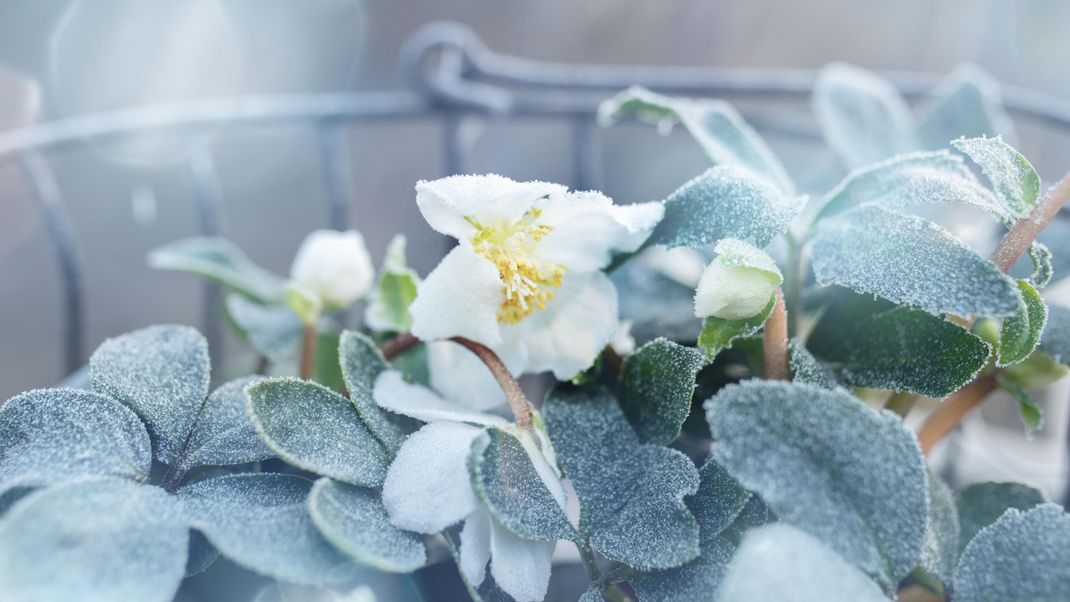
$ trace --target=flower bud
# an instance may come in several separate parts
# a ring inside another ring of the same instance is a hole
[[[328,230],[318,230],[308,235],[299,248],[291,269],[291,279],[306,289],[316,294],[328,310],[344,309],[365,295],[371,288],[374,278],[374,269],[361,234],[354,230],[343,232]]]
[[[730,320],[740,320],[750,318],[759,314],[767,307],[782,279],[779,274],[762,269],[741,265],[727,265],[721,256],[708,265],[699,282],[695,296],[695,315],[700,318],[715,317]]]

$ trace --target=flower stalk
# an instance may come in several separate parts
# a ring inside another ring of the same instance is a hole
[[[507,399],[509,405],[514,415],[516,424],[523,429],[529,429],[532,425],[532,414],[531,405],[513,375],[497,355],[489,348],[482,344],[463,337],[453,337],[451,340],[465,347],[483,361],[499,384]]]
[[[316,322],[304,323],[301,353],[299,367],[299,376],[301,379],[308,380],[312,377],[318,335]]]
[[[788,353],[788,318],[783,294],[780,287],[777,287],[775,292],[776,300],[773,310],[764,327],[763,340],[763,377],[768,380],[791,380]]]

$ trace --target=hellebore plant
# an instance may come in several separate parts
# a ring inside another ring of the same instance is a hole
[[[394,239],[376,275],[359,233],[314,233],[301,248],[288,281],[261,268],[224,239],[190,239],[152,252],[152,266],[200,274],[225,286],[228,320],[259,354],[258,373],[211,389],[207,344],[188,326],[155,326],[108,340],[91,356],[89,390],[44,389],[18,395],[0,407],[0,600],[171,601],[185,578],[203,571],[219,556],[278,581],[256,599],[265,600],[296,583],[366,601],[368,570],[411,573],[450,554],[472,600],[543,601],[566,548],[576,548],[587,579],[568,599],[662,601],[1065,600],[1070,589],[1070,516],[1037,489],[1017,483],[978,483],[954,490],[927,466],[926,457],[992,390],[1005,389],[1017,400],[1027,436],[1044,426],[1033,392],[1069,372],[1070,311],[1039,294],[1070,257],[1070,234],[1055,215],[1070,196],[1070,175],[1045,190],[1031,164],[1002,137],[1012,135],[991,81],[974,67],[957,70],[916,116],[890,85],[857,68],[834,64],[819,75],[813,104],[826,139],[848,173],[821,198],[804,196],[774,153],[729,105],[718,101],[672,98],[635,88],[605,102],[599,115],[606,125],[627,114],[665,126],[680,122],[715,164],[658,203],[616,204],[598,192],[573,192],[557,184],[467,174],[416,184],[416,203],[429,226],[458,243],[424,279],[405,264],[404,238]],[[1007,228],[988,258],[950,231],[962,206],[991,216],[992,229]],[[921,397],[941,400],[915,431],[903,423]],[[542,403],[532,403],[517,379],[524,375],[548,389]],[[363,299],[363,326],[348,331],[339,326]]]

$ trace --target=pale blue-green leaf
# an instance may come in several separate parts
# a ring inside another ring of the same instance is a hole
[[[808,531],[889,587],[916,567],[922,546],[928,509],[928,497],[925,467],[916,439],[895,414],[872,411],[847,392],[826,390],[806,385],[766,381],[750,381],[726,387],[705,403],[714,441],[713,454],[744,487],[759,494],[780,519]]]
[[[307,498],[313,484],[306,479],[291,475],[254,473],[228,475],[201,481],[181,488],[177,494],[190,525],[202,532],[223,555],[246,568],[285,581],[322,585],[335,585],[345,582],[355,573],[356,565],[327,542],[315,527],[307,509]]]
[[[113,477],[71,481],[36,492],[20,500],[0,521],[0,599],[13,602],[114,602],[118,601],[167,602],[173,598],[184,575],[189,537],[188,526],[173,498],[160,489]]]
[[[90,376],[93,390],[111,397],[125,404],[136,412],[147,425],[152,438],[155,457],[165,463],[173,462],[191,430],[197,415],[209,391],[210,366],[207,342],[197,330],[186,326],[164,325],[145,328],[106,341],[98,347],[90,359]]]
[[[397,572],[410,572],[423,566],[426,561],[426,548],[418,535],[399,529],[391,524],[378,492],[321,477],[314,485],[308,500],[310,514],[313,522],[325,538],[337,548],[362,563],[384,571]]]
[[[682,566],[666,570],[639,573],[629,580],[640,602],[708,602],[717,592],[736,547],[726,540],[715,536],[703,541],[699,557]]]
[[[984,482],[971,485],[954,494],[960,522],[959,551],[964,550],[969,542],[984,528],[994,523],[1009,509],[1027,510],[1045,502],[1045,496],[1041,491],[1026,484],[1011,482]]]
[[[274,455],[259,437],[245,409],[244,388],[263,379],[255,376],[236,379],[222,385],[209,395],[194,425],[186,446],[186,452],[182,464],[187,468],[198,466],[219,466],[249,463],[267,459]]]
[[[937,475],[928,473],[930,507],[920,562],[921,567],[928,573],[937,577],[950,586],[954,577],[955,569],[958,561],[960,529],[958,514],[953,492]]]
[[[630,261],[612,273],[611,277],[618,291],[620,318],[632,322],[631,333],[637,342],[642,343],[661,337],[679,341],[694,340],[701,327],[701,321],[694,316],[694,286],[686,286],[649,267],[640,261]]]
[[[189,546],[185,571],[185,576],[190,577],[201,573],[208,569],[220,555],[219,551],[213,546],[201,532],[193,530],[189,532]]]
[[[898,153],[915,149],[918,144],[913,133],[913,117],[905,101],[892,84],[870,72],[851,65],[833,63],[821,69],[815,82],[812,103],[826,142],[848,168],[852,168],[881,160]]]
[[[926,148],[946,148],[950,141],[963,136],[968,137],[1001,135],[1013,140],[1013,123],[1002,107],[1002,101],[998,83],[992,76],[976,65],[964,64],[956,67],[934,91],[934,98],[921,109],[916,132]]]
[[[995,264],[979,255],[938,225],[916,216],[900,214],[869,204],[821,222],[813,241],[813,267],[818,283],[824,286],[835,284],[860,292],[878,295],[895,303],[912,305],[936,315],[951,314],[962,316],[1007,316],[1016,312],[1020,303],[1018,288],[1014,280],[1003,274]]]
[[[1017,284],[1021,294],[1023,304],[1015,314],[1005,318],[1002,322],[996,353],[996,366],[1003,367],[1018,363],[1029,357],[1037,346],[1040,340],[1047,320],[1048,312],[1047,306],[1037,291],[1028,281],[1019,280]]]
[[[720,602],[748,602],[765,601],[788,602],[887,602],[887,598],[876,584],[829,546],[806,532],[786,524],[777,524],[759,528],[747,534],[727,570],[716,600]]]
[[[1008,212],[1020,218],[1027,215],[1040,196],[1041,188],[1040,178],[1034,168],[1024,156],[1005,142],[1000,136],[990,138],[982,136],[974,138],[960,138],[950,142],[954,147],[971,158],[975,163],[979,165]]]
[[[246,408],[260,437],[282,459],[300,468],[352,484],[373,487],[381,485],[390,461],[390,453],[382,446],[365,425],[351,402],[337,393],[315,383],[292,378],[274,378],[261,381],[246,388]]]
[[[1042,241],[1051,239],[1041,237],[1040,241],[1033,242],[1029,247],[1028,254],[1032,267],[1029,280],[1035,288],[1042,289],[1048,285],[1056,272],[1054,255],[1048,246]],[[1063,235],[1070,235],[1061,221],[1054,229],[1051,223],[1042,231],[1042,235],[1050,230],[1063,230]],[[1060,242],[1060,253],[1066,253],[1070,252],[1065,246],[1066,242]],[[1059,268],[1066,268],[1064,264]]]
[[[812,385],[827,389],[835,389],[839,386],[835,379],[829,372],[798,339],[793,338],[789,342],[789,360],[794,382]]]
[[[730,104],[719,100],[676,98],[664,96],[639,87],[633,87],[602,103],[599,109],[599,120],[604,126],[624,114],[635,114],[641,119],[655,123],[661,128],[679,121],[715,164],[741,166],[767,178],[785,192],[792,193],[794,185],[780,161],[757,133]]]
[[[963,552],[958,568],[955,589],[955,602],[1002,602],[1010,600],[1037,602],[1064,602],[1070,589],[1070,524],[1070,517],[1057,504],[1042,504],[1026,511],[1010,509],[992,525],[982,530],[969,544]]]
[[[412,322],[408,309],[415,298],[420,279],[417,273],[407,266],[405,254],[406,239],[404,235],[398,234],[392,239],[387,248],[375,288],[371,292],[365,314],[365,322],[371,329],[382,332],[402,332],[408,330]]]
[[[668,444],[678,436],[684,421],[690,413],[692,396],[695,389],[695,376],[706,363],[703,354],[694,348],[682,346],[663,338],[659,338],[644,345],[624,359],[620,372],[619,387],[622,408],[642,441],[648,443]]]
[[[284,282],[282,278],[256,265],[236,245],[224,239],[215,237],[195,237],[174,242],[157,248],[148,255],[148,264],[153,268],[187,272],[199,275],[221,283],[234,290],[264,303],[276,303],[282,300]]]
[[[695,248],[703,248],[725,238],[736,238],[764,248],[772,239],[786,230],[789,224],[802,210],[804,199],[785,194],[767,181],[740,167],[726,165],[713,167],[680,187],[665,200],[665,215],[648,240],[648,244],[662,244],[670,247],[687,246]]]
[[[763,311],[753,317],[739,320],[733,320],[710,316],[703,320],[703,325],[697,340],[697,347],[705,353],[707,359],[712,360],[722,351],[732,346],[735,340],[756,335],[762,328],[771,315],[776,303],[775,296],[769,302]]]
[[[1057,304],[1050,304],[1048,308],[1048,317],[1045,329],[1042,335],[1039,348],[1050,356],[1058,363],[1070,365],[1070,309]]]
[[[259,353],[275,361],[294,356],[300,344],[303,332],[301,321],[293,311],[282,305],[265,305],[238,294],[228,294],[225,303],[227,314],[236,327]]]
[[[687,498],[687,504],[699,525],[701,539],[705,541],[715,537],[732,524],[741,513],[752,495],[745,489],[711,456],[699,470],[700,482],[699,488],[695,495]]]
[[[152,460],[149,436],[140,420],[130,409],[112,399],[92,392],[72,389],[42,389],[23,393],[0,405],[0,494],[14,488],[43,486],[82,476],[119,476],[142,481],[147,480]]]
[[[556,452],[579,497],[581,531],[588,533],[592,544],[606,557],[642,570],[676,567],[694,559],[699,553],[699,527],[682,499],[697,492],[699,481],[698,473],[691,461],[678,451],[651,444],[641,444],[613,396],[603,389],[584,389],[560,385],[551,391],[543,407],[543,415]]]
[[[1011,395],[1019,403],[1019,410],[1025,431],[1026,439],[1032,439],[1036,431],[1044,427],[1044,413],[1025,389],[1012,378],[1000,375],[996,379],[999,387]]]
[[[406,436],[417,428],[417,423],[402,416],[384,411],[376,403],[373,397],[374,383],[379,374],[387,369],[388,365],[377,345],[368,337],[358,332],[347,330],[341,334],[338,352],[343,376],[350,399],[364,423],[380,443],[392,453],[396,453]]]

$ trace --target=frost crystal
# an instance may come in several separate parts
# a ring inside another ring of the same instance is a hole
[[[1000,136],[993,138],[961,138],[951,142],[954,147],[967,155],[980,166],[995,190],[1003,201],[1006,211],[1017,217],[1024,217],[1036,202],[1040,195],[1041,182],[1037,172],[1024,156],[1004,142]]]

